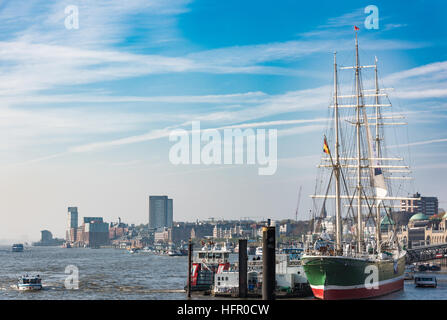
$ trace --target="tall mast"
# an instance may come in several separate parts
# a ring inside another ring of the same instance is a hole
[[[335,185],[336,201],[336,250],[341,252],[342,248],[342,227],[341,212],[340,189],[340,176],[339,153],[339,126],[338,103],[337,68],[336,56],[336,52],[334,52],[334,102],[335,124],[334,128],[335,130],[335,163],[334,167],[336,183]]]
[[[381,158],[380,147],[379,124],[379,118],[380,114],[379,109],[379,90],[378,79],[377,60],[377,56],[375,59],[375,91],[376,97],[375,95],[376,113],[376,122],[375,127],[376,133],[375,142],[376,154],[377,158]],[[376,239],[377,253],[381,253],[381,232],[380,234],[381,220],[379,202],[377,202],[376,209]]]
[[[357,30],[355,36],[356,57],[355,76],[356,98],[356,129],[357,151],[357,218],[358,222],[357,229],[357,249],[358,253],[362,252],[363,235],[362,224],[362,195],[361,172],[361,156],[360,133],[361,126],[360,117],[360,107],[361,109],[360,98],[361,93],[360,90],[360,86],[359,69],[360,71],[359,60],[358,45]]]

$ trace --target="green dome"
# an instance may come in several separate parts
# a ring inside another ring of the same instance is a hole
[[[410,218],[410,221],[414,221],[427,220],[429,219],[429,217],[422,213],[418,213],[414,215]]]
[[[381,221],[381,225],[394,225],[395,223],[391,218],[391,222],[388,216],[387,214]]]

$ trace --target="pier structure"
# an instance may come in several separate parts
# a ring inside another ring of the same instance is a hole
[[[407,249],[406,262],[408,264],[430,260],[438,258],[437,255],[441,254],[443,259],[445,259],[447,252],[447,243],[442,244],[428,245]]]

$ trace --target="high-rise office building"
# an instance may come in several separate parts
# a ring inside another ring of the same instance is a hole
[[[422,213],[426,215],[430,216],[438,214],[438,197],[424,197],[417,193],[412,196],[415,198],[420,198],[420,200],[401,200],[401,210],[414,213]]]
[[[167,201],[167,209],[166,224],[168,228],[171,228],[173,224],[173,200],[168,198]]]
[[[154,229],[158,229],[166,227],[172,227],[173,221],[173,200],[168,198],[167,196],[149,196],[149,228]]]
[[[77,207],[68,207],[68,229],[73,228],[77,228],[78,226],[78,211]]]
[[[77,207],[68,207],[68,216],[67,227],[66,240],[70,242],[75,242],[77,239],[78,218],[78,212]]]

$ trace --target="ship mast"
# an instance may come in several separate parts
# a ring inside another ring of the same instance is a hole
[[[379,124],[379,118],[380,114],[379,109],[379,87],[378,83],[377,60],[377,56],[375,59],[375,88],[376,120],[375,126],[376,134],[375,140],[376,148],[376,154],[377,158],[381,157],[380,147]],[[379,255],[381,251],[381,235],[380,231],[381,223],[381,219],[379,201],[376,206],[376,244],[377,248],[376,249]]]
[[[363,223],[363,207],[368,207],[371,214],[375,206],[376,228],[376,237],[377,253],[381,252],[380,215],[381,211],[380,204],[384,208],[383,201],[421,200],[420,198],[395,196],[389,196],[385,179],[400,179],[405,180],[409,177],[385,177],[381,169],[406,169],[404,170],[388,170],[392,172],[408,172],[409,167],[405,165],[393,165],[380,163],[383,161],[402,161],[402,158],[382,158],[380,147],[383,144],[379,129],[384,125],[399,125],[407,123],[382,122],[383,119],[395,119],[395,117],[382,117],[381,112],[381,107],[391,107],[391,103],[382,105],[379,96],[388,96],[379,88],[377,58],[374,65],[360,66],[358,42],[358,33],[355,31],[355,66],[338,67],[336,59],[336,53],[334,53],[334,95],[332,108],[334,108],[335,157],[333,158],[330,152],[325,152],[329,154],[329,158],[322,158],[323,161],[330,161],[330,164],[324,163],[316,166],[320,168],[330,167],[332,171],[328,187],[325,194],[314,194],[310,196],[315,199],[335,199],[336,214],[335,247],[337,254],[343,254],[342,250],[343,236],[342,229],[341,200],[345,199],[349,201],[349,208],[353,209],[357,205],[356,247],[356,254],[363,254],[365,249]],[[340,117],[339,112],[340,108],[356,108],[352,121],[347,121],[355,127],[355,142],[352,156],[341,156],[340,142]],[[355,69],[355,94],[338,96],[338,70]],[[370,90],[374,94],[364,94],[361,84],[360,72],[361,68],[375,68],[375,88]],[[356,180],[355,192],[351,196],[347,194],[341,194],[341,182],[347,187],[342,168],[355,169],[357,176],[347,176]],[[366,110],[369,106],[375,108],[375,123],[375,138],[371,133]],[[370,169],[369,181],[376,194],[367,196],[365,192],[365,187],[361,182],[368,176],[362,174],[364,169]],[[361,129],[364,125],[367,144],[367,149],[363,150],[361,142]],[[344,104],[339,102],[338,98],[355,98],[357,102],[350,104]],[[335,194],[328,194],[329,187],[335,175]],[[363,98],[375,96],[374,104],[365,103]],[[368,200],[372,200],[376,203],[371,204]],[[366,157],[361,155],[367,151]],[[368,164],[361,162],[367,160]]]
[[[356,56],[355,75],[356,103],[356,129],[357,151],[357,218],[358,222],[357,227],[357,249],[358,253],[362,252],[363,233],[362,224],[362,195],[361,172],[361,156],[360,133],[361,126],[360,117],[360,108],[362,107],[360,101],[361,95],[360,82],[359,71],[360,69],[359,62],[358,43],[357,32],[356,30],[355,37]]]
[[[338,96],[337,75],[337,71],[336,52],[334,52],[334,103],[335,125],[335,161],[334,170],[336,182],[335,184],[336,202],[336,251],[341,252],[342,250],[342,227],[341,212],[340,189],[340,181],[339,144],[339,126],[338,103]]]

